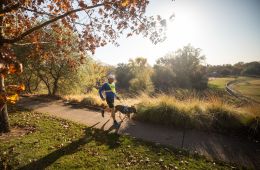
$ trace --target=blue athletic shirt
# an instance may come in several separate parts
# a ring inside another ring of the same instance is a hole
[[[108,83],[104,83],[100,89],[99,90],[99,94],[102,99],[104,99],[104,97],[102,93],[104,91],[105,91],[106,97],[106,98],[110,99],[114,99],[116,96],[117,95],[113,92],[112,92],[110,87]]]

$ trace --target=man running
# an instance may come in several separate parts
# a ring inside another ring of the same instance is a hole
[[[103,84],[103,85],[99,90],[99,94],[101,98],[103,101],[106,100],[107,104],[110,107],[105,109],[100,113],[102,113],[102,117],[104,117],[104,112],[106,111],[111,112],[112,117],[114,122],[114,126],[118,127],[119,125],[120,124],[116,121],[115,116],[114,100],[116,97],[119,101],[121,99],[116,95],[115,82],[114,84],[115,78],[115,76],[111,74],[108,77],[108,82]],[[104,97],[102,93],[104,90],[106,99]]]

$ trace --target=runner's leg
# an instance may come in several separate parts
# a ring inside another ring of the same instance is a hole
[[[115,107],[111,108],[111,114],[113,121],[116,121],[115,116],[115,108],[113,108]]]

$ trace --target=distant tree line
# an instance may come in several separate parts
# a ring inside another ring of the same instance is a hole
[[[260,62],[254,61],[256,62],[251,62],[247,63],[239,62],[233,65],[229,64],[221,65],[207,65],[207,72],[208,76],[220,77],[223,76],[260,76]]]
[[[41,53],[33,48],[34,44],[27,44],[26,38],[21,44],[13,47],[17,57],[24,67],[24,72],[19,76],[13,76],[8,79],[9,83],[18,82],[25,84],[27,93],[46,93],[50,95],[79,94],[92,91],[102,85],[106,79],[108,73],[114,72],[116,76],[118,89],[135,94],[143,92],[147,93],[158,92],[168,92],[178,88],[202,90],[207,88],[209,76],[218,76],[249,75],[260,76],[260,62],[243,63],[239,63],[232,65],[221,65],[213,66],[204,64],[205,57],[201,53],[201,49],[192,47],[191,45],[184,46],[183,48],[159,58],[154,66],[149,65],[146,58],[140,57],[131,60],[127,63],[120,63],[116,67],[106,66],[95,61],[89,56],[84,56],[78,51],[77,46],[76,38],[73,32],[62,34],[62,40],[65,41],[69,38],[72,42],[71,45],[62,44],[57,48],[50,43],[53,38],[61,36],[47,28],[41,30],[49,36],[42,36],[41,42],[48,42],[42,45],[44,53]]]
[[[202,64],[205,58],[201,53],[201,49],[195,48],[190,45],[188,45],[176,51],[177,52],[170,53],[163,57],[158,59],[156,63],[153,67],[148,64],[146,59],[141,57],[129,61],[129,63],[123,64],[125,63],[118,64],[115,70],[116,75],[117,79],[117,84],[119,88],[129,90],[132,92],[144,92],[163,91],[165,92],[177,88],[197,89],[201,90],[207,88],[207,84],[208,80],[206,74],[206,67]]]

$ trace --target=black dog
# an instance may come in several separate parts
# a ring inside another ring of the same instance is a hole
[[[124,114],[126,118],[126,115],[130,120],[130,114],[132,113],[136,113],[137,112],[135,107],[133,106],[130,107],[122,105],[116,105],[115,108],[115,113],[119,111],[120,113],[120,115],[119,116],[122,121],[125,120],[121,118],[121,114]]]

